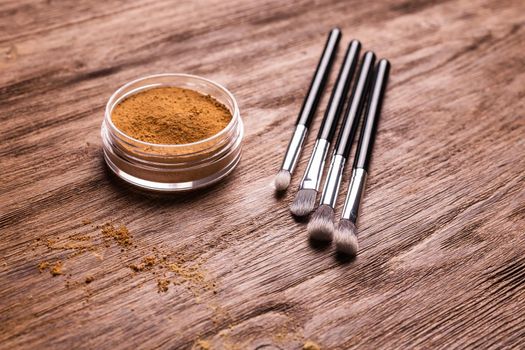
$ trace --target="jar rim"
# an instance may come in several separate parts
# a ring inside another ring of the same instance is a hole
[[[194,146],[198,146],[212,141],[221,137],[230,130],[239,118],[240,114],[238,105],[236,100],[232,93],[222,85],[206,78],[195,75],[180,73],[162,73],[160,74],[153,74],[135,79],[125,84],[116,90],[110,97],[106,105],[105,112],[105,119],[110,128],[120,136],[142,146],[159,148],[162,149],[181,149]],[[111,117],[112,108],[117,98],[125,89],[134,84],[140,83],[141,81],[154,78],[161,78],[163,77],[186,78],[198,80],[214,86],[227,95],[232,102],[233,108],[232,117],[229,123],[219,132],[207,138],[190,143],[178,144],[160,144],[143,141],[135,138],[123,132],[117,127],[114,124]]]

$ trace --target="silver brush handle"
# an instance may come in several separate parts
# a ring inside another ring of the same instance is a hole
[[[364,193],[367,175],[366,169],[361,168],[354,168],[352,172],[352,176],[351,181],[345,202],[342,214],[342,219],[347,219],[355,223],[358,215],[360,203]]]
[[[346,160],[342,155],[338,155],[334,154],[332,158],[327,178],[320,201],[320,205],[327,205],[334,209],[335,207],[340,186],[343,172]]]
[[[307,129],[305,125],[300,124],[297,125],[292,138],[288,146],[281,168],[283,170],[285,170],[292,174],[296,166],[307,134]]]
[[[326,158],[329,148],[330,144],[327,140],[323,139],[318,139],[316,142],[311,156],[304,175],[300,185],[300,189],[312,189],[316,191],[318,190],[323,171]]]

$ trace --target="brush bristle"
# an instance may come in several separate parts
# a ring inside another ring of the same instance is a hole
[[[323,205],[319,206],[312,216],[308,225],[308,231],[311,239],[322,241],[331,241],[333,236],[334,228],[334,212],[333,208],[328,205]]]
[[[287,189],[289,185],[291,180],[291,173],[285,170],[280,170],[277,174],[274,181],[275,189],[278,191],[283,191]]]
[[[353,222],[349,220],[345,219],[341,219],[335,231],[334,236],[334,240],[337,251],[344,254],[355,256],[358,250],[357,229]]]
[[[312,189],[302,189],[297,192],[296,196],[290,207],[291,213],[297,216],[305,216],[311,213],[315,207],[315,203],[317,191]]]

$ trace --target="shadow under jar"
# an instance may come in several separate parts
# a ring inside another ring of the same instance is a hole
[[[101,130],[103,144],[104,158],[109,168],[121,179],[142,189],[158,192],[171,192],[186,191],[201,188],[217,182],[230,173],[237,165],[241,156],[241,146],[244,130],[237,103],[232,94],[222,86],[209,80],[196,76],[181,74],[161,74],[144,77],[131,82],[118,89],[110,98],[107,104]],[[112,111],[120,102],[134,94],[154,88],[170,86],[189,89],[211,96],[228,108],[232,115],[232,119],[226,127],[216,134],[206,139],[186,144],[157,144],[145,142],[131,137],[119,130],[112,121]]]

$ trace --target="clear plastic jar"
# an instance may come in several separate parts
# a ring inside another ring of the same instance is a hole
[[[142,189],[160,192],[173,192],[190,190],[204,187],[213,184],[225,177],[237,166],[241,156],[241,146],[244,130],[237,103],[232,94],[222,86],[209,80],[196,76],[181,74],[162,74],[144,77],[131,82],[118,89],[110,98],[107,104],[101,130],[105,160],[109,168],[121,179]],[[223,130],[211,137],[200,141],[188,144],[156,144],[140,141],[129,136],[120,131],[113,123],[111,117],[113,109],[116,105],[129,96],[145,90],[165,86],[173,86],[190,89],[211,96],[226,106],[232,114],[232,119]]]

